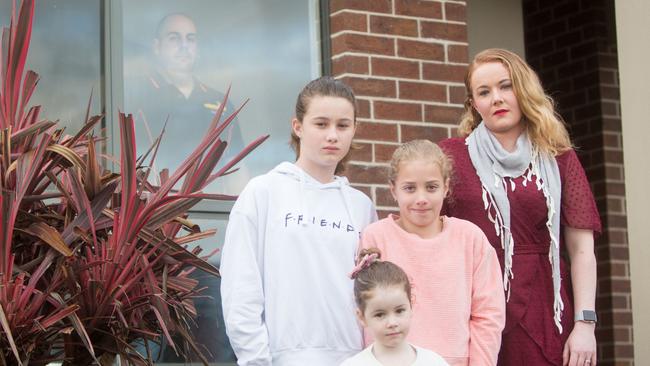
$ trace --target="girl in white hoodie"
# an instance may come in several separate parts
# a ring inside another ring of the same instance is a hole
[[[361,229],[377,218],[370,198],[350,186],[346,178],[336,176],[348,155],[356,127],[356,107],[354,94],[349,86],[331,77],[322,77],[309,83],[298,96],[295,117],[292,121],[292,145],[298,154],[296,163],[282,162],[267,174],[251,179],[231,210],[221,261],[223,311],[228,336],[238,359],[238,365],[275,366],[297,365],[324,366],[337,365],[343,360],[359,351],[362,346],[362,333],[356,321],[352,282],[346,275],[354,266],[355,253]]]

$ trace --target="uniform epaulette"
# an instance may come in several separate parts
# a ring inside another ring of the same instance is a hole
[[[204,92],[207,92],[208,90],[208,86],[201,82],[198,82],[198,85],[200,89]]]
[[[148,75],[149,80],[155,89],[160,89],[160,85],[156,79],[151,75]]]

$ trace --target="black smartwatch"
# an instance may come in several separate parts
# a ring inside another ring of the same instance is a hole
[[[583,310],[581,311],[576,313],[574,320],[577,321],[575,322],[580,321],[588,323],[596,323],[597,319],[596,312],[592,310]]]

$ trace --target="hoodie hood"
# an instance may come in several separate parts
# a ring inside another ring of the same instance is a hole
[[[295,164],[287,162],[283,162],[275,167],[271,172],[284,175],[302,183],[310,188],[319,189],[340,189],[344,186],[349,186],[348,178],[335,175],[333,182],[322,183],[317,180]]]
[[[354,227],[359,227],[356,222],[350,208],[351,204],[348,190],[351,189],[348,178],[335,175],[333,182],[322,183],[317,180],[295,164],[287,162],[283,162],[274,168],[271,173],[279,174],[295,180],[299,182],[299,197],[301,197],[300,206],[306,217],[310,216],[309,206],[305,201],[305,192],[308,190],[324,190],[335,189],[339,190],[347,212],[348,218]],[[305,220],[301,225],[305,226],[308,224]]]

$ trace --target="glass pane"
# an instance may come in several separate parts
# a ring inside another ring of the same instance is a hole
[[[92,90],[94,95],[91,112],[97,115],[101,110],[101,64],[100,0],[49,0],[36,2],[31,44],[29,51],[27,68],[36,71],[40,76],[40,81],[31,100],[31,105],[42,105],[41,118],[60,120],[60,126],[68,126],[67,134],[75,134],[83,124],[88,100]],[[8,27],[11,14],[12,0],[0,0],[0,25]]]
[[[169,116],[165,136],[157,158],[156,169],[176,168],[202,138],[227,87],[232,84],[230,103],[226,106],[227,114],[250,98],[249,102],[238,116],[237,121],[227,133],[230,144],[220,165],[235,155],[244,146],[262,134],[271,134],[270,138],[240,164],[240,171],[219,180],[209,187],[210,192],[237,194],[251,177],[266,172],[280,161],[293,159],[293,153],[288,146],[290,121],[298,92],[311,79],[319,74],[319,46],[317,38],[317,5],[315,0],[270,1],[264,0],[228,0],[156,1],[122,1],[124,93],[124,110],[135,115],[139,152],[145,152]]]
[[[220,284],[220,278],[201,272],[195,272],[193,277],[199,280],[199,288],[205,287],[201,298],[194,300],[199,318],[195,320],[197,327],[192,331],[197,341],[206,348],[208,352],[203,352],[211,363],[234,365],[236,360],[226,335],[221,305]],[[189,218],[193,223],[199,225],[201,230],[212,229],[217,229],[217,234],[210,238],[204,239],[191,243],[190,248],[200,244],[204,255],[223,246],[227,221],[227,214],[192,213]],[[158,364],[169,364],[174,363],[183,364],[183,359],[175,354],[171,347],[164,347]],[[220,252],[210,258],[209,262],[218,266],[220,259]],[[195,357],[192,361],[199,361]]]

